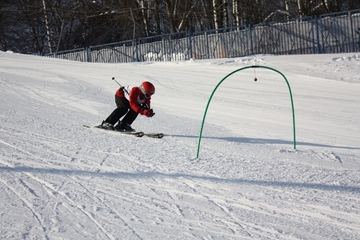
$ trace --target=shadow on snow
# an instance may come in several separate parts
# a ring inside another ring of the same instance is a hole
[[[237,137],[219,137],[203,136],[202,139],[214,139],[223,140],[231,142],[251,143],[260,144],[281,144],[293,146],[293,141],[282,140],[278,139],[253,138]],[[319,143],[299,142],[297,140],[296,144],[297,146],[301,145],[305,146],[324,147],[329,148],[333,148],[350,149],[348,150],[355,149],[353,150],[360,149],[360,148],[355,147],[343,146],[339,146],[323,144]],[[176,137],[193,138],[199,138],[199,136],[179,135],[174,135],[166,134],[166,136]]]
[[[128,172],[122,172],[118,171],[114,172],[103,172],[80,170],[58,169],[33,168],[29,167],[13,167],[0,166],[0,172],[4,172],[8,171],[13,172],[20,172],[61,175],[64,174],[80,176],[104,177],[119,178],[139,178],[148,179],[156,177],[177,178],[181,178],[194,179],[219,183],[246,184],[264,186],[272,186],[290,188],[300,188],[316,189],[328,191],[358,192],[360,192],[360,186],[346,186],[332,185],[312,183],[290,182],[275,181],[255,180],[237,178],[233,179],[218,178],[216,177],[200,176],[185,174],[171,174],[156,172],[138,172],[134,173]]]

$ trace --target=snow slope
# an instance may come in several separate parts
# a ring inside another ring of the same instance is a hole
[[[330,55],[254,56],[244,58],[120,64],[85,63],[0,52],[0,199],[0,239],[329,239],[360,239],[360,53]],[[157,89],[151,103],[156,115],[151,119],[141,116],[131,125],[137,130],[166,133],[164,139],[137,138],[99,130],[83,128],[83,124],[97,125],[108,116],[115,107],[114,94],[119,86],[110,79],[114,76],[123,85],[138,85],[145,80],[151,81]],[[274,68],[282,72],[290,83],[294,102],[296,125],[296,150],[294,149],[292,115],[289,91],[284,79],[276,72],[260,68],[243,70],[228,77],[219,87],[213,97],[207,113],[198,160],[196,156],[200,127],[208,99],[218,82],[233,70],[253,65],[260,65]]]

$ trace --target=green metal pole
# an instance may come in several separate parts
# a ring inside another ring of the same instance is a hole
[[[276,72],[280,74],[285,80],[287,84],[289,90],[291,102],[292,109],[293,125],[294,148],[295,149],[296,149],[296,145],[295,122],[295,115],[294,106],[291,88],[289,83],[285,76],[279,71],[270,67],[264,66],[259,66],[255,65],[253,66],[249,66],[238,69],[225,76],[216,86],[211,94],[206,106],[202,122],[199,136],[198,141],[197,152],[196,159],[198,159],[199,155],[201,139],[206,116],[211,100],[215,92],[224,80],[233,74],[240,71],[250,68],[263,68],[271,70]]]

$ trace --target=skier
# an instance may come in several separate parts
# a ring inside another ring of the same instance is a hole
[[[117,107],[107,118],[101,125],[102,128],[120,131],[136,131],[130,126],[139,114],[149,117],[153,117],[155,114],[150,107],[151,97],[155,92],[155,88],[153,84],[145,80],[139,87],[132,87],[128,86],[124,87],[120,87],[115,94],[115,100]],[[124,117],[120,122],[120,118],[124,116]],[[115,124],[118,122],[117,126]]]

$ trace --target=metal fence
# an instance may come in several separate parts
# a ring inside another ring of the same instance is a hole
[[[88,62],[118,63],[152,61],[174,61],[194,59],[206,59],[239,57],[257,54],[312,54],[356,52],[360,51],[360,9],[351,11],[322,15],[318,17],[309,17],[279,22],[219,29],[195,33],[183,32],[139,39],[89,47],[48,54],[45,56],[57,58]]]

